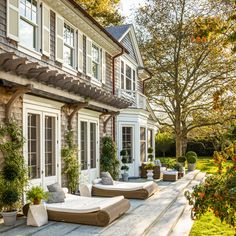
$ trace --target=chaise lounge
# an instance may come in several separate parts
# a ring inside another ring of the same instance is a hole
[[[110,197],[117,196],[121,196],[121,195],[128,199],[143,199],[143,200],[148,198],[155,193],[158,189],[157,185],[155,182],[135,183],[114,181],[114,185],[104,185],[98,182],[92,186],[91,195],[93,196]]]
[[[125,213],[128,209],[129,211],[130,205],[129,201],[122,196],[115,197],[111,198],[97,198],[85,197],[69,194],[65,194],[64,202],[52,203],[45,203],[48,216],[48,220],[62,222],[83,224],[97,226],[105,227]],[[28,216],[29,204],[26,204],[23,208],[24,216]]]

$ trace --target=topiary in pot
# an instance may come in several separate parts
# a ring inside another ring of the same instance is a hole
[[[177,163],[174,165],[174,169],[178,171],[178,179],[182,178],[184,175],[184,171],[185,173],[184,168],[182,165],[183,164]]]
[[[151,163],[152,162],[154,157],[153,154],[153,149],[154,148],[150,147],[148,149],[148,155],[149,153],[148,158]]]
[[[184,167],[185,166],[186,158],[185,156],[181,156],[177,158],[178,163],[179,163]]]
[[[20,198],[20,196],[18,192],[14,189],[8,189],[4,191],[3,191],[1,195],[1,205],[3,206],[3,210],[2,215],[4,220],[4,224],[7,225],[15,225],[17,213],[16,206],[16,204]]]
[[[147,171],[147,180],[153,180],[153,174],[154,176],[153,171],[153,170],[155,166],[155,164],[151,162],[150,162],[146,164],[145,168]]]
[[[196,153],[197,152],[191,151],[189,151],[185,154],[186,158],[187,158],[191,156],[193,156],[197,158],[198,157]]]
[[[195,170],[196,166],[197,158],[195,156],[191,156],[191,155],[187,157],[188,166],[188,170],[191,171]]]
[[[48,194],[42,189],[43,188],[39,186],[35,186],[31,188],[26,194],[26,196],[27,200],[28,200],[35,205],[39,205],[43,199],[46,200],[48,196]]]

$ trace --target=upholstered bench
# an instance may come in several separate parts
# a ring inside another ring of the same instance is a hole
[[[178,179],[178,171],[164,171],[163,174],[163,181],[177,181]]]

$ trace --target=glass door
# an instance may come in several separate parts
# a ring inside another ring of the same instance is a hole
[[[127,159],[128,163],[127,164],[129,168],[129,170],[128,172],[129,176],[134,176],[135,167],[134,151],[133,147],[134,135],[134,131],[133,127],[129,126],[123,126],[122,129],[122,150],[126,150],[127,152]]]
[[[57,169],[58,165],[58,153],[59,147],[57,148],[58,143],[57,139],[58,135],[58,121],[57,123],[58,115],[56,114],[48,113],[44,112],[40,112],[35,110],[28,110],[27,115],[27,150],[28,176],[30,180],[30,185],[40,185],[45,187],[50,184],[59,181],[59,174]]]
[[[99,173],[98,164],[99,160],[98,155],[98,123],[93,121],[90,121],[80,120],[80,126],[79,124],[80,130],[79,140],[80,152],[81,176],[81,182],[91,182],[92,180],[97,178]]]

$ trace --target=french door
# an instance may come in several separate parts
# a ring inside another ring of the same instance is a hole
[[[127,164],[126,164],[129,168],[128,173],[131,177],[135,176],[135,166],[134,149],[134,127],[132,126],[122,126],[122,150],[126,150],[127,152]]]
[[[98,121],[96,120],[80,119],[79,122],[79,147],[80,151],[79,154],[80,158],[81,174],[81,182],[86,182],[90,183],[92,180],[96,179],[99,175],[99,165],[98,138],[99,138],[98,131]]]
[[[58,122],[59,118],[59,113],[50,112],[31,109],[26,109],[25,125],[26,127],[25,132],[25,136],[27,141],[26,146],[26,162],[28,166],[28,176],[30,180],[30,185],[42,185],[45,189],[47,185],[57,182],[60,182],[59,159],[60,153],[59,141],[58,140],[60,127]]]

